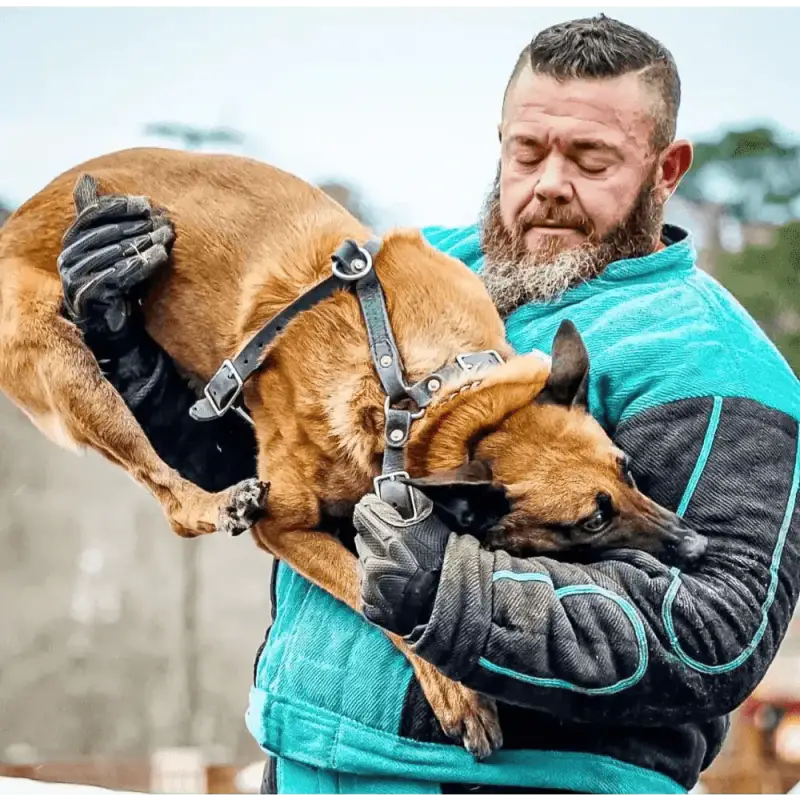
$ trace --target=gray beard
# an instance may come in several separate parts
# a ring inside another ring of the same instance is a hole
[[[506,259],[496,260],[487,256],[484,270],[481,275],[485,286],[499,312],[504,316],[529,302],[555,302],[568,290],[600,274],[601,270],[593,253],[576,247],[564,250],[551,258],[544,258],[537,254],[531,254],[519,261]]]
[[[524,240],[525,223],[510,230],[504,225],[500,214],[499,169],[494,185],[484,204],[481,225],[481,245],[486,260],[481,275],[485,286],[500,314],[506,316],[529,302],[555,302],[568,290],[600,275],[610,263],[623,259],[642,257],[652,253],[663,224],[663,206],[656,204],[653,192],[652,177],[645,181],[629,214],[604,237],[598,238],[591,233],[580,245],[564,248],[559,237],[547,237],[537,251],[529,251]]]

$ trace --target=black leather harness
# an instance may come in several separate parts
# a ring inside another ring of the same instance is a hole
[[[412,421],[423,417],[426,408],[443,385],[461,372],[475,373],[480,369],[503,363],[500,355],[494,350],[459,355],[456,360],[411,386],[406,384],[402,360],[391,328],[382,287],[372,264],[381,247],[381,239],[372,238],[362,246],[348,238],[332,256],[332,274],[301,296],[268,322],[232,359],[226,359],[204,388],[203,397],[192,406],[189,414],[197,421],[214,420],[233,410],[252,422],[243,407],[235,404],[241,393],[245,382],[260,367],[267,349],[294,317],[332,295],[336,290],[355,291],[360,304],[367,331],[372,361],[385,394],[385,444],[381,475],[374,479],[375,492],[384,501],[392,504],[405,518],[416,518],[417,510],[413,494],[408,487],[396,479],[409,477],[405,469],[404,449],[409,438]],[[416,409],[399,408],[398,404],[410,401]]]

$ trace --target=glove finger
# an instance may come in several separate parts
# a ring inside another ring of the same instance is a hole
[[[416,555],[409,550],[408,546],[403,540],[396,538],[391,538],[388,543],[388,560],[396,567],[406,573],[412,573],[416,570],[418,563]]]
[[[90,277],[100,272],[104,272],[111,267],[123,257],[124,248],[122,242],[94,250],[72,264],[67,264],[62,262],[58,264],[65,286],[65,293],[69,294],[75,291]]]
[[[75,318],[82,316],[87,302],[97,299],[102,299],[105,306],[114,300],[109,296],[108,287],[108,278],[114,273],[114,266],[109,266],[104,270],[91,275],[88,280],[81,283],[74,292],[65,293],[64,302],[70,315]]]
[[[81,211],[74,227],[82,229],[92,225],[99,219],[119,221],[130,219],[147,218],[151,217],[153,210],[147,198],[143,196],[127,195],[105,195],[98,198],[96,202],[91,204]]]
[[[123,261],[137,255],[144,259],[158,259],[167,258],[165,248],[161,245],[154,242],[171,241],[171,231],[161,227],[156,233],[128,238],[116,243],[95,250],[73,264],[69,264],[66,257],[69,251],[64,251],[59,259],[58,267],[64,277],[68,278],[70,283],[79,282],[90,274],[99,270],[104,270],[111,265],[118,265],[118,272],[128,264]],[[164,260],[158,260],[158,264],[162,264]],[[147,256],[151,251],[158,251],[151,254]]]
[[[168,261],[169,255],[166,249],[160,245],[155,245],[142,252],[128,258],[119,264],[115,278],[121,294],[126,294],[137,285],[147,280],[164,264]]]
[[[109,304],[103,316],[109,331],[112,333],[118,333],[124,326],[128,320],[130,315],[130,304],[123,298],[117,298],[116,301]]]
[[[358,562],[358,568],[359,574],[363,574],[363,560],[367,558],[373,552],[370,546],[365,540],[364,536],[359,531],[354,538],[354,543],[359,561]],[[369,538],[369,531],[365,531],[365,535]]]
[[[73,200],[76,213],[80,214],[85,208],[93,203],[97,200],[98,181],[88,174],[83,174],[77,181],[73,191]]]
[[[407,528],[416,526],[422,521],[430,517],[433,511],[432,501],[415,488],[408,487],[412,493],[417,510],[417,516],[413,519],[405,519],[396,508],[373,493],[365,495],[355,507],[354,516],[354,522],[358,519],[369,521],[374,526],[378,521],[393,528]]]
[[[359,538],[361,537],[355,536],[355,545],[358,557],[356,563],[358,579],[359,579],[359,585],[363,586],[366,575],[363,563],[369,554],[369,550],[364,547],[363,542],[359,544]]]
[[[166,251],[162,244],[164,237],[162,230],[154,234],[148,234],[138,237],[134,237],[122,243],[121,255],[126,259],[137,256],[147,261],[156,257],[154,253],[158,252],[159,256]]]
[[[383,527],[388,524],[390,526],[396,526],[403,523],[403,517],[390,505],[381,500],[376,494],[371,493],[364,496],[355,507],[353,517],[354,526],[360,531],[362,527],[375,528],[376,526]]]
[[[168,252],[170,251],[175,239],[175,232],[171,222],[165,216],[154,216],[152,220],[153,222],[153,229],[150,235],[150,241],[155,246],[160,246]]]
[[[153,221],[146,219],[127,222],[109,224],[94,228],[82,233],[63,249],[60,255],[60,262],[67,264],[89,251],[100,249],[110,244],[121,244],[124,240],[148,234],[153,230]]]
[[[392,606],[374,586],[368,583],[362,596],[362,607],[364,616],[369,620],[375,624],[380,625],[384,624],[393,617],[395,612]]]
[[[169,221],[164,217],[155,217],[153,220],[153,230],[151,234],[151,241],[155,244],[167,247],[173,243],[175,238],[174,230]]]
[[[78,235],[96,224],[99,219],[105,222],[117,222],[133,219],[146,219],[152,217],[152,208],[147,198],[140,196],[114,195],[105,195],[86,206],[79,212],[77,218],[67,230],[62,240],[64,245],[72,244]]]
[[[387,554],[386,534],[382,531],[377,531],[367,526],[362,528],[357,528],[357,533],[354,539],[359,557],[363,559],[370,557],[385,558]]]
[[[360,518],[356,520],[355,514],[353,520],[357,536],[361,538],[363,547],[377,557],[386,557],[388,553],[388,547],[392,537],[397,534],[391,527],[386,525],[380,520],[374,517]]]
[[[72,268],[65,276],[64,302],[70,314],[74,316],[83,316],[86,302],[90,300],[101,300],[106,304],[113,303],[115,298],[123,298],[133,287],[149,278],[158,267],[168,260],[168,254],[162,246],[156,245],[141,253],[122,259],[118,258],[122,249],[121,245],[112,245],[87,257]],[[126,248],[126,252],[130,252],[130,248]]]

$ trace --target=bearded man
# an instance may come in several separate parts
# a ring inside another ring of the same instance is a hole
[[[798,511],[800,391],[792,370],[746,312],[712,278],[697,269],[692,238],[686,231],[664,224],[664,206],[692,162],[692,145],[675,137],[681,85],[673,58],[660,43],[637,29],[603,16],[559,24],[539,33],[518,59],[502,102],[498,174],[479,225],[459,229],[425,228],[427,241],[479,273],[505,320],[508,339],[517,352],[546,351],[565,317],[577,324],[591,356],[588,409],[632,460],[633,476],[645,494],[678,513],[708,541],[706,555],[689,575],[640,552],[620,551],[588,564],[483,550],[472,536],[451,534],[434,516],[408,526],[373,494],[363,498],[354,515],[367,621],[280,563],[273,572],[273,623],[259,652],[246,720],[250,731],[269,757],[263,793],[511,792],[624,793],[687,792],[718,753],[728,730],[728,716],[762,679],[785,634],[798,597]],[[247,423],[230,414],[213,423],[194,424],[186,413],[196,397],[145,331],[138,310],[119,291],[119,276],[168,258],[170,227],[133,198],[102,198],[81,211],[59,266],[70,287],[72,316],[164,460],[211,491],[255,474],[254,443]],[[499,753],[479,764],[441,732],[404,657],[390,645],[379,628],[395,631],[448,676],[497,699],[505,743]],[[406,586],[431,585],[429,596],[408,609]]]

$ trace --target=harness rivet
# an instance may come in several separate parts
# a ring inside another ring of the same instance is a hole
[[[351,261],[351,267],[354,273],[358,273],[366,267],[366,263],[363,259],[357,258]]]
[[[389,432],[389,437],[392,442],[398,442],[402,440],[404,436],[403,431],[398,429],[395,429]]]
[[[434,378],[429,381],[427,385],[428,391],[435,392],[439,390],[441,386],[441,382],[437,379]]]
[[[385,355],[380,358],[380,365],[385,368],[391,366],[392,362],[392,357],[389,355]]]

